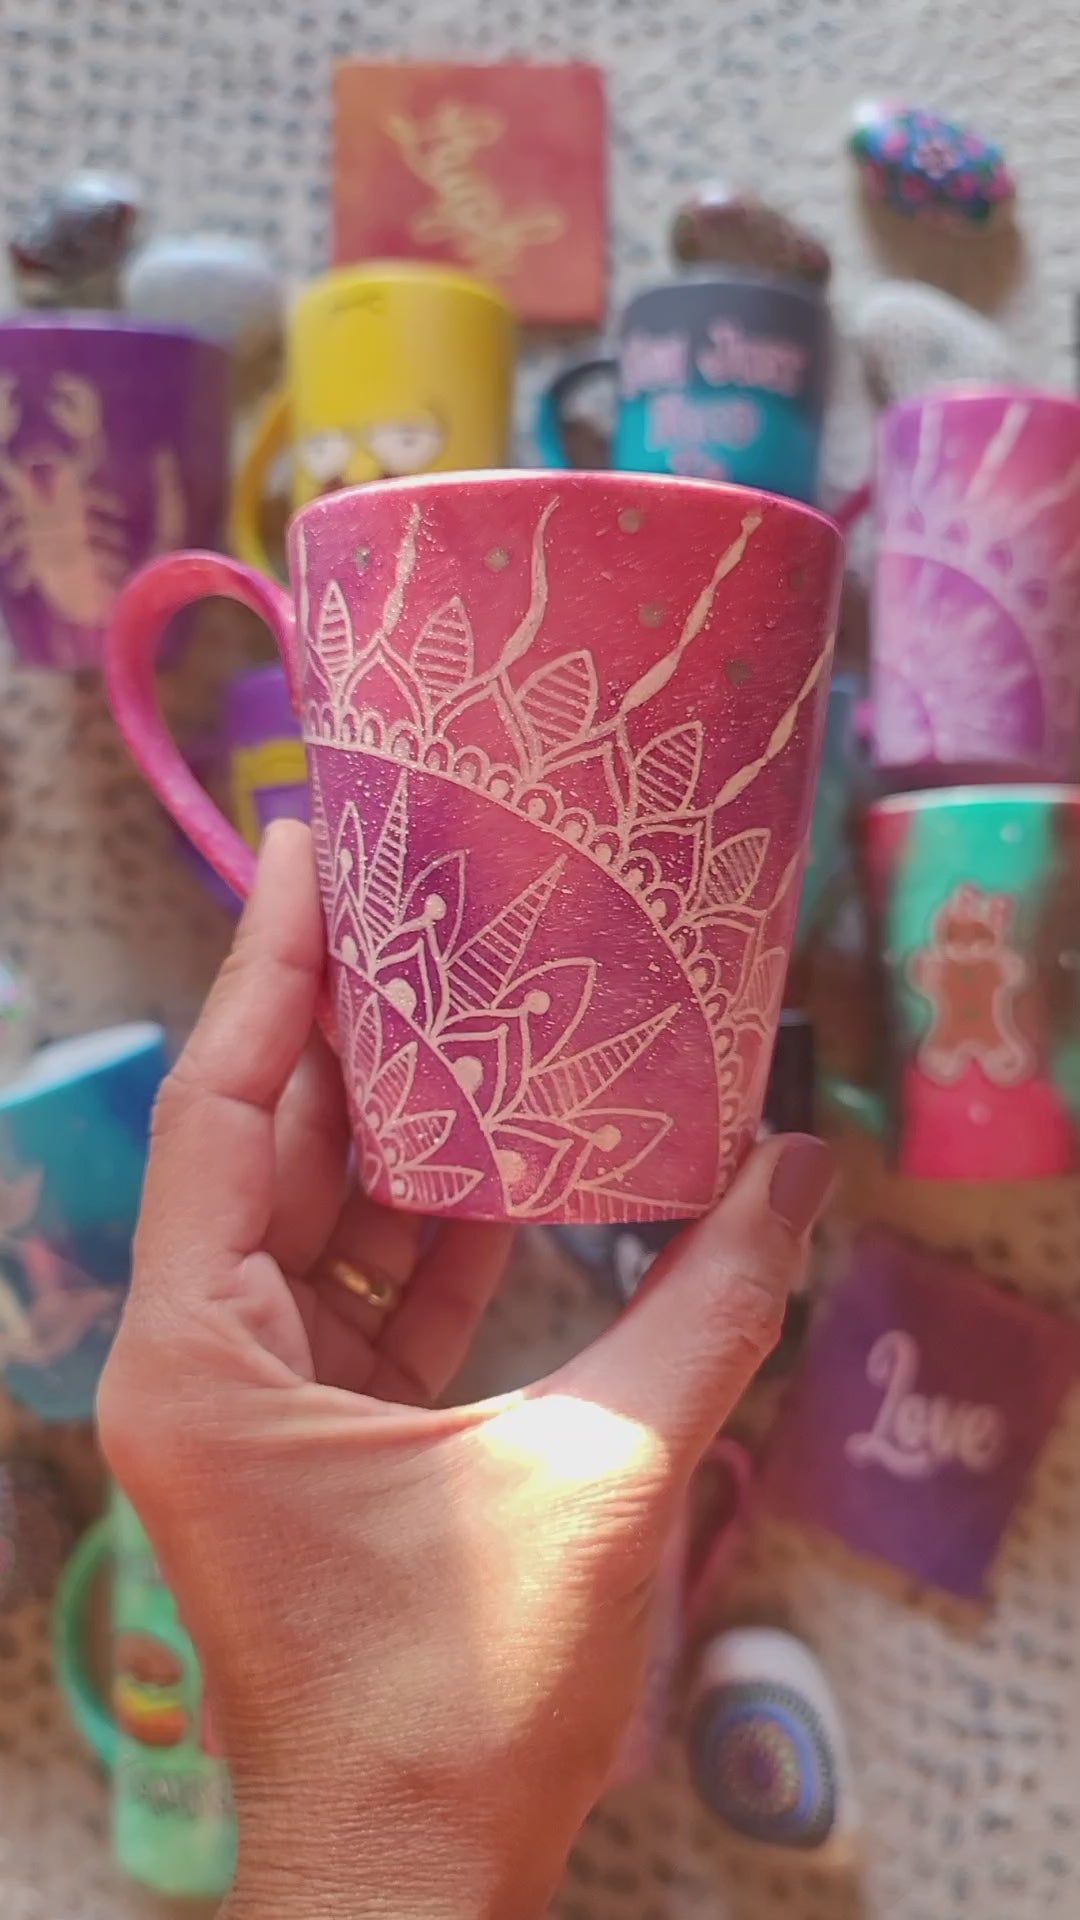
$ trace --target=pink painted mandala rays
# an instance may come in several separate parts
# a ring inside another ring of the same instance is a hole
[[[521,596],[501,631],[492,598],[440,561],[420,503],[402,503],[394,548],[382,548],[380,588],[310,564],[302,525],[295,538],[313,812],[342,1038],[368,1189],[394,1205],[516,1219],[618,1220],[684,1217],[711,1204],[754,1135],[782,989],[804,845],[805,809],[788,813],[786,757],[805,765],[831,642],[820,630],[788,669],[788,692],[754,717],[739,675],[719,694],[702,635],[718,615],[765,518],[761,508],[725,515],[727,531],[673,607],[645,600],[619,659],[573,642],[564,599],[578,579],[558,541],[561,500],[551,497],[483,562],[511,607],[515,568]],[[726,700],[735,718],[733,749],[717,722]],[[645,519],[624,510],[620,529]]]
[[[1039,778],[1072,778],[1080,713],[1080,533],[1080,410],[1071,402],[1019,392],[943,395],[897,407],[886,417],[881,430],[879,505],[880,541],[876,574],[872,685],[876,757],[882,765],[990,763],[1021,769]]]
[[[566,866],[561,858],[471,934],[463,925],[468,856],[464,849],[427,861],[414,873],[409,866],[409,776],[402,771],[369,855],[356,807],[345,805],[330,858],[334,877],[330,950],[341,963],[338,1015],[351,1037],[353,1081],[367,1187],[413,1207],[434,1210],[459,1203],[478,1188],[499,1182],[498,1206],[513,1217],[527,1217],[566,1205],[572,1190],[624,1202],[630,1178],[671,1130],[669,1114],[620,1106],[612,1091],[677,1016],[676,1004],[590,1043],[581,1036],[595,997],[598,967],[594,959],[571,957],[531,964],[530,950]]]

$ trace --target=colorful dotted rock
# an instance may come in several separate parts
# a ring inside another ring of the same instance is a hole
[[[1001,330],[974,310],[938,290],[918,282],[891,281],[876,286],[853,313],[852,335],[870,388],[881,405],[915,397],[936,388],[963,383],[1011,384],[1024,380],[1015,350]]]
[[[906,215],[927,217],[983,228],[1014,200],[1015,185],[1000,149],[977,132],[926,109],[893,102],[872,102],[857,108],[850,146],[870,197]]]
[[[142,192],[137,182],[127,177],[83,170],[73,173],[40,197],[9,243],[9,256],[19,298],[25,305],[110,307],[117,305],[117,284],[121,264],[136,240],[142,209]]]
[[[724,1633],[706,1646],[696,1678],[688,1735],[691,1776],[700,1797],[713,1814],[745,1838],[784,1853],[808,1856],[827,1865],[848,1863],[857,1822],[844,1734],[829,1686],[816,1659],[800,1641],[777,1629],[746,1627]]]
[[[265,251],[255,243],[232,235],[208,233],[182,237],[163,237],[149,243],[129,260],[123,278],[123,303],[128,312],[143,320],[191,329],[242,354],[258,352],[282,332],[285,294],[282,277]]]
[[[831,259],[824,245],[785,214],[749,194],[737,192],[723,183],[708,183],[678,210],[671,228],[670,240],[673,257],[684,264],[721,264],[786,274],[825,287],[831,275]]]
[[[50,1598],[77,1533],[64,1482],[47,1463],[16,1457],[0,1464],[0,1614],[28,1601]]]

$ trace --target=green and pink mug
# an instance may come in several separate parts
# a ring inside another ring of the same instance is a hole
[[[108,1512],[80,1539],[62,1575],[53,1606],[53,1641],[57,1676],[75,1726],[111,1779],[113,1852],[120,1867],[130,1878],[166,1896],[218,1901],[229,1891],[235,1870],[236,1830],[228,1773],[206,1707],[199,1664],[141,1524],[127,1500],[114,1487]],[[99,1685],[88,1650],[94,1593],[104,1577],[109,1577],[111,1672],[106,1687]]]
[[[904,1174],[919,1178],[985,1181],[1055,1177],[1080,1171],[1080,788],[1048,785],[937,789],[881,798],[866,812],[863,855],[884,973],[884,1085],[867,1089],[833,1077],[824,1084],[829,1101],[888,1142],[892,1163]]]

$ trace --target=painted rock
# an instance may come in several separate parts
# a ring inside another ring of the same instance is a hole
[[[1012,203],[1016,187],[1000,149],[974,130],[923,108],[895,102],[871,102],[857,108],[849,144],[870,197],[906,215],[926,217],[983,228]]]
[[[133,178],[81,169],[42,194],[9,242],[9,256],[20,301],[27,305],[64,306],[116,306],[119,269],[136,240],[142,212],[142,189]]]
[[[850,1765],[840,1719],[826,1677],[808,1647],[786,1632],[765,1627],[744,1627],[720,1635],[705,1647],[695,1681],[687,1737],[691,1776],[699,1796],[711,1812],[742,1837],[783,1853],[808,1856],[827,1865],[848,1863],[857,1823]]]
[[[962,383],[1011,384],[1024,381],[1016,351],[1003,332],[979,313],[937,289],[917,282],[887,281],[874,288],[853,313],[853,336],[870,388],[881,405],[916,397],[933,389]]]
[[[723,183],[707,183],[677,211],[669,238],[674,259],[686,264],[723,264],[786,274],[825,287],[831,275],[831,260],[826,246],[788,216],[748,193],[737,192]]]
[[[204,335],[240,354],[255,352],[279,336],[283,326],[285,295],[283,278],[265,251],[255,243],[229,234],[207,233],[181,237],[163,237],[149,243],[128,261],[123,277],[123,304],[132,315],[148,321],[181,327]]]
[[[59,1474],[44,1462],[16,1457],[0,1464],[0,1614],[28,1601],[50,1598],[77,1532],[67,1491]]]

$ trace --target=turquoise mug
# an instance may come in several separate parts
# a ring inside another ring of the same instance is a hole
[[[218,1752],[206,1708],[198,1663],[143,1528],[127,1500],[114,1487],[107,1514],[85,1533],[66,1564],[53,1604],[53,1644],[57,1676],[75,1726],[112,1780],[112,1846],[120,1868],[131,1878],[164,1895],[217,1900],[229,1892],[235,1868],[236,1830],[227,1768]],[[100,1579],[111,1569],[111,1677],[109,1699],[103,1697],[89,1668],[87,1645],[91,1597]]]
[[[565,438],[565,409],[579,388],[601,375],[616,380],[617,402],[609,465],[616,469],[669,474],[731,482],[809,502],[816,498],[831,335],[828,309],[819,289],[805,282],[771,274],[716,268],[644,290],[629,303],[620,326],[616,356],[581,361],[559,372],[541,397],[535,433],[541,464],[559,469],[571,465]]]
[[[165,1036],[157,1024],[133,1023],[53,1043],[38,1050],[0,1091],[0,1386],[43,1421],[87,1420],[92,1414],[98,1380],[113,1338],[128,1287],[132,1241],[140,1200],[154,1098],[168,1065]]]

